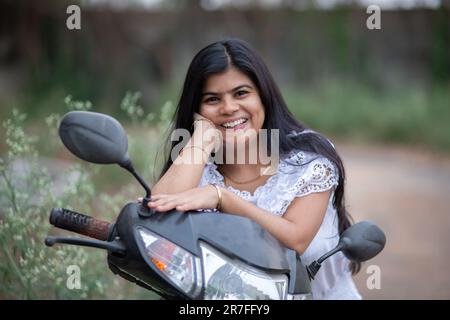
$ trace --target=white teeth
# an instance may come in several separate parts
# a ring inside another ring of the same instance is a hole
[[[240,119],[235,121],[229,122],[222,124],[223,127],[228,128],[232,128],[247,121],[247,119],[243,118]]]

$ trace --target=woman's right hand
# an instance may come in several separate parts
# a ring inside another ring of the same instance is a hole
[[[215,124],[210,120],[203,116],[198,113],[194,113],[194,133],[198,132],[201,136],[204,145],[209,145],[212,143],[214,143],[213,151],[217,151],[221,144],[222,140],[221,132],[217,128]]]
[[[198,113],[194,113],[193,119],[194,123],[193,122],[194,128],[194,130],[200,127],[202,127],[202,129],[216,129],[216,127],[214,123],[210,120]]]

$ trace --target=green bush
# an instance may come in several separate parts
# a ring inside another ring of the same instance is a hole
[[[49,210],[54,207],[63,207],[90,214],[112,222],[126,202],[135,201],[136,197],[142,195],[141,187],[131,178],[126,185],[122,182],[108,193],[99,191],[102,186],[101,178],[110,170],[121,171],[117,165],[112,168],[91,165],[80,161],[75,161],[66,169],[52,169],[57,172],[52,174],[47,168],[37,145],[45,145],[55,153],[62,152],[57,150],[62,145],[57,138],[57,126],[61,117],[58,113],[47,116],[48,133],[41,138],[27,134],[24,129],[25,115],[14,108],[11,118],[3,122],[5,132],[7,149],[0,159],[0,298],[15,299],[115,299],[158,298],[156,295],[124,280],[110,272],[107,266],[105,251],[67,245],[57,245],[52,248],[44,246],[44,240],[47,235],[56,232],[48,222]],[[148,126],[155,116],[150,114],[144,117],[137,105],[139,93],[127,93],[120,108],[129,115],[141,133],[144,128],[149,134],[138,139],[131,137],[129,151],[132,158],[136,158],[136,168],[144,167],[143,174],[146,179],[154,170],[153,155],[156,151],[161,137],[157,134],[160,130],[153,130]],[[80,268],[81,289],[69,289],[67,285],[68,269],[72,264]],[[74,101],[68,96],[65,101],[69,110],[83,110],[92,109],[92,103]],[[156,127],[168,125],[164,114]],[[103,186],[112,184],[110,180],[104,182]],[[93,214],[98,210],[102,214]]]

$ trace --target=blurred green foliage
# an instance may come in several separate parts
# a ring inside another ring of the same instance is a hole
[[[134,200],[144,192],[135,181],[122,179],[116,172],[117,180],[108,174],[109,170],[117,172],[124,171],[116,166],[95,166],[75,160],[62,164],[43,156],[38,145],[45,144],[53,153],[52,157],[61,152],[62,145],[57,138],[57,126],[61,118],[60,114],[51,114],[46,119],[47,128],[45,134],[35,135],[29,133],[25,124],[26,115],[14,109],[10,117],[3,123],[7,148],[0,160],[0,281],[0,298],[17,299],[156,299],[157,295],[113,275],[108,269],[105,251],[89,248],[70,246],[56,246],[50,249],[44,245],[44,240],[47,235],[56,232],[48,222],[48,215],[52,207],[63,207],[90,214],[108,221],[114,221],[124,203]],[[147,136],[129,137],[129,153],[143,173],[144,178],[148,178],[154,169],[154,159],[160,135],[150,134]],[[81,274],[81,289],[69,289],[66,283],[68,277],[67,268],[72,265],[79,266]],[[133,119],[136,111],[139,94],[128,92],[121,105],[122,110]],[[74,101],[69,96],[65,100],[68,110],[81,110],[94,109],[91,102]],[[140,133],[153,117],[148,115],[134,124]],[[160,122],[165,127],[167,123],[164,115]],[[102,189],[108,185],[111,187],[105,193]]]
[[[437,84],[448,83],[450,82],[450,12],[441,7],[437,12],[436,17],[433,22],[433,40],[430,52],[430,63],[434,82]]]
[[[412,87],[399,90],[381,90],[377,91],[363,84],[342,81],[330,81],[319,87],[287,88],[284,92],[286,100],[291,110],[300,121],[314,129],[346,140],[364,142],[368,144],[375,142],[416,145],[425,146],[434,151],[450,152],[450,128],[448,124],[450,119],[450,90],[446,87],[436,87],[427,91],[421,87]]]

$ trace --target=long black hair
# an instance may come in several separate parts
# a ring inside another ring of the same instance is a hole
[[[334,191],[333,205],[337,212],[339,235],[351,225],[351,217],[345,208],[344,190],[345,176],[345,170],[341,159],[334,147],[326,137],[319,133],[310,130],[295,118],[289,110],[283,98],[279,89],[262,59],[248,43],[239,39],[228,39],[210,44],[198,52],[193,59],[188,69],[180,99],[174,116],[171,130],[176,129],[185,129],[193,133],[192,125],[194,112],[198,112],[201,101],[201,93],[206,79],[211,75],[223,72],[231,66],[236,68],[248,76],[257,87],[265,113],[265,118],[262,129],[266,129],[270,137],[270,130],[279,129],[279,152],[280,156],[289,154],[293,150],[300,150],[312,152],[327,158],[337,167],[339,172],[338,185]],[[172,164],[171,151],[178,142],[168,140],[167,159],[160,175],[160,179]],[[351,262],[350,269],[353,274],[359,272],[362,264]],[[270,139],[268,139],[268,154],[271,154]]]

